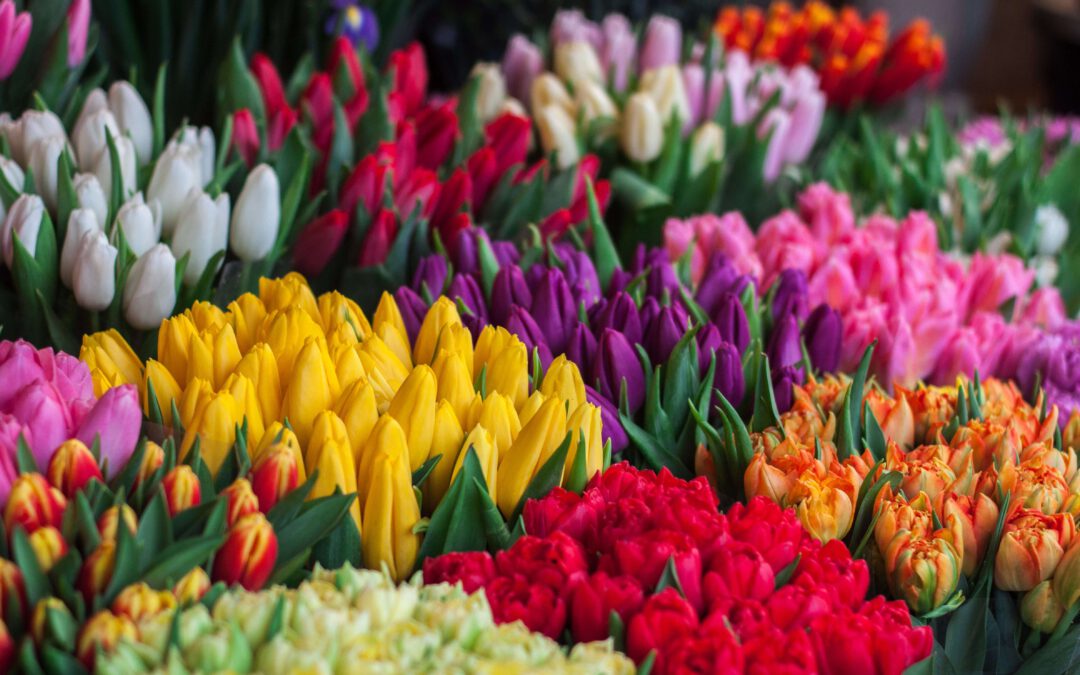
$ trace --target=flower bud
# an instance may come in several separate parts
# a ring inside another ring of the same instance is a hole
[[[648,94],[655,102],[662,127],[670,123],[673,117],[677,118],[680,127],[691,119],[690,105],[681,73],[676,64],[647,71],[643,76],[639,85],[639,91]]]
[[[188,605],[199,601],[209,590],[212,584],[209,576],[202,567],[195,567],[177,582],[172,591],[179,605]]]
[[[4,558],[0,558],[0,607],[4,607],[4,614],[9,606],[14,606],[20,614],[24,615],[29,610],[24,578],[21,571],[15,563]]]
[[[1054,632],[1064,613],[1065,608],[1052,589],[1051,581],[1046,580],[1041,582],[1025,594],[1021,600],[1020,609],[1021,618],[1025,624],[1034,629],[1047,634]]]
[[[29,544],[34,553],[40,568],[46,573],[68,552],[68,544],[58,528],[51,526],[35,529],[29,536]]]
[[[961,555],[946,538],[915,539],[909,531],[900,530],[885,551],[885,562],[890,588],[895,596],[904,599],[914,612],[921,615],[939,607],[952,595],[959,581],[961,562]]]
[[[107,131],[114,139],[119,139],[121,135],[115,117],[109,109],[105,107],[92,111],[83,110],[73,130],[72,139],[79,166],[83,171],[89,171],[93,169],[103,154],[108,154],[107,141]]]
[[[85,667],[92,670],[98,649],[106,653],[111,652],[121,640],[137,640],[138,632],[134,623],[127,617],[115,615],[106,610],[93,615],[83,626],[78,636],[76,647],[76,655]]]
[[[573,110],[573,102],[565,87],[557,77],[550,73],[543,73],[533,81],[530,94],[530,107],[535,116],[544,108],[551,106],[561,108],[568,116]]]
[[[273,446],[259,457],[250,475],[250,486],[260,508],[265,514],[281,499],[298,486],[299,481],[296,452],[281,443]]]
[[[1076,535],[1075,520],[1068,514],[1049,515],[1030,509],[1018,508],[1006,523],[995,559],[994,581],[999,588],[1009,591],[1029,591],[1043,581],[1051,578],[1063,557]]]
[[[557,76],[562,80],[576,89],[586,82],[602,83],[604,79],[603,70],[596,52],[588,42],[579,41],[556,43],[554,51],[554,69]]]
[[[160,205],[155,201],[148,204],[144,201],[143,192],[137,192],[134,196],[124,203],[119,209],[116,216],[118,229],[114,230],[114,239],[118,238],[118,233],[122,233],[129,248],[137,258],[142,256],[161,240],[161,212]]]
[[[245,516],[259,512],[260,503],[252,488],[252,484],[245,478],[238,478],[219,494],[227,499],[226,523],[230,527]]]
[[[42,474],[28,473],[19,476],[13,485],[4,512],[4,520],[5,530],[10,534],[16,526],[21,526],[29,533],[46,526],[60,527],[66,505],[66,499],[60,491],[50,485]]]
[[[50,596],[38,601],[31,614],[28,628],[30,636],[38,646],[42,646],[47,642],[53,642],[59,637],[53,629],[54,621],[50,619],[50,615],[62,617],[69,622],[75,623],[68,608],[59,598]]]
[[[29,194],[22,194],[15,201],[8,211],[0,230],[0,247],[2,251],[5,264],[11,269],[14,257],[14,241],[16,238],[31,256],[35,255],[38,237],[45,213],[45,205],[40,196]]]
[[[133,509],[125,503],[117,506],[112,506],[105,510],[97,522],[97,530],[102,540],[116,540],[121,519],[124,525],[132,535],[136,534],[138,526],[137,517]]]
[[[93,598],[104,593],[112,578],[115,566],[117,544],[115,540],[102,540],[99,545],[85,560],[80,570],[76,586],[80,591],[89,605]]]
[[[479,77],[479,84],[476,102],[478,115],[481,122],[485,124],[497,116],[507,96],[507,85],[498,64],[480,62],[473,67],[470,77]]]
[[[278,177],[273,168],[265,164],[260,164],[249,173],[237,200],[233,213],[230,237],[231,250],[244,262],[253,262],[265,258],[270,252],[277,238],[280,225],[280,215],[281,199]]]
[[[176,607],[178,601],[171,592],[154,590],[144,582],[138,582],[123,589],[117,596],[112,605],[111,610],[119,616],[125,616],[137,624],[162,612]]]
[[[125,319],[133,327],[140,330],[151,330],[158,327],[172,312],[176,302],[176,260],[168,246],[164,244],[157,244],[137,259],[130,270],[124,286],[123,305]]]
[[[259,590],[268,580],[276,562],[278,550],[277,538],[271,525],[260,512],[242,518],[231,527],[225,541],[215,556],[213,570],[214,579],[230,585],[239,584],[249,591]]]
[[[504,516],[509,517],[519,501],[525,489],[538,470],[563,441],[566,435],[567,417],[565,402],[552,398],[543,402],[535,413],[524,423],[516,439],[500,462],[497,481],[499,486],[497,504]]]
[[[97,218],[98,227],[103,227],[108,217],[108,200],[100,183],[93,174],[85,173],[79,173],[74,176],[73,184],[76,194],[79,208],[90,209]]]
[[[190,255],[184,274],[184,283],[190,286],[198,281],[211,259],[217,252],[225,250],[228,240],[228,231],[230,204],[228,193],[223,193],[215,199],[197,189],[193,188],[180,211],[171,243],[173,254],[178,260],[186,254]]]
[[[610,124],[616,122],[618,118],[618,111],[610,96],[602,85],[592,81],[585,81],[575,87],[575,96],[582,122],[588,131],[596,122],[606,122]],[[605,135],[612,130],[605,126],[604,130]]]
[[[121,181],[121,198],[126,199],[137,187],[136,176],[137,160],[133,143],[130,138],[121,135],[114,140],[120,167],[119,174]],[[103,190],[106,194],[111,194],[112,184],[112,163],[111,152],[102,152],[92,170],[100,183]]]
[[[658,157],[662,148],[664,134],[663,125],[657,105],[648,94],[638,92],[629,98],[625,107],[621,123],[620,138],[622,149],[632,161],[644,163],[650,162]]]
[[[576,164],[580,157],[580,150],[577,139],[574,119],[570,115],[563,107],[556,105],[548,105],[538,109],[536,116],[536,124],[545,155],[554,153],[557,166],[561,169],[567,169]]]
[[[9,672],[15,659],[16,653],[16,645],[4,622],[0,619],[0,672]]]
[[[103,231],[95,229],[83,235],[73,271],[72,284],[74,295],[79,306],[89,311],[102,311],[110,305],[115,294],[115,270],[117,249],[109,243]]]
[[[157,444],[152,441],[147,441],[146,445],[134,483],[135,487],[149,480],[154,473],[164,464],[164,450]]]
[[[92,479],[96,479],[104,484],[104,479],[96,460],[86,445],[76,439],[70,439],[62,444],[56,451],[49,464],[47,474],[49,483],[68,498],[72,497]]]
[[[420,538],[415,529],[420,519],[420,511],[412,487],[408,451],[399,444],[379,449],[369,447],[368,451],[375,455],[371,461],[369,471],[360,473],[370,476],[369,489],[363,503],[363,518],[365,529],[361,540],[364,565],[375,570],[385,564],[392,578],[400,582],[407,578],[415,566]]]
[[[147,105],[132,85],[126,81],[118,81],[113,83],[108,92],[109,109],[114,114],[118,128],[131,139],[139,165],[147,164],[152,159],[153,133],[153,122]]]
[[[62,136],[65,132],[63,123],[57,115],[50,111],[27,110],[22,115],[17,124],[17,129],[8,137],[11,143],[13,158],[24,167],[28,165],[30,153],[38,142],[45,138],[53,136]]]
[[[161,481],[161,487],[165,494],[170,516],[174,516],[179,512],[198,505],[201,500],[201,489],[198,477],[189,465],[177,465],[164,476]]]
[[[427,460],[432,442],[433,426],[436,408],[437,383],[433,370],[427,366],[418,366],[405,380],[391,402],[387,413],[399,422],[406,435],[408,447],[410,470],[415,471]]]
[[[639,66],[642,72],[678,64],[682,47],[682,31],[680,23],[673,18],[660,14],[656,14],[650,18],[645,31],[639,59]]]
[[[725,138],[723,130],[716,122],[708,121],[697,128],[690,141],[690,176],[695,177],[699,175],[712,164],[721,160],[724,155]]]
[[[201,167],[200,151],[197,145],[182,144],[171,140],[156,161],[147,189],[146,198],[149,203],[159,202],[161,210],[162,233],[166,236],[171,236],[176,227],[185,203],[191,190],[202,187],[203,183]]]
[[[90,209],[78,208],[72,211],[70,215],[64,241],[62,246],[59,270],[61,279],[66,287],[72,288],[74,281],[74,271],[80,257],[82,244],[86,235],[102,231],[95,215]]]

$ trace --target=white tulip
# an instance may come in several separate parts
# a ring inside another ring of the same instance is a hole
[[[694,133],[691,139],[690,146],[689,175],[693,177],[697,176],[711,164],[722,159],[724,152],[725,137],[723,129],[716,122],[708,121],[701,125]]]
[[[25,180],[25,176],[21,167],[13,160],[6,157],[0,156],[0,170],[10,185],[17,193],[21,193]],[[2,222],[6,216],[7,211],[5,205],[0,200],[0,222]]]
[[[479,78],[478,92],[476,101],[478,114],[481,121],[486,123],[497,116],[507,96],[507,88],[505,79],[502,74],[499,64],[487,62],[476,63],[470,76]]]
[[[588,128],[598,120],[611,123],[617,122],[618,111],[613,101],[603,86],[593,81],[585,81],[575,86],[576,99],[583,124]]]
[[[72,138],[79,167],[85,171],[92,170],[98,163],[103,155],[108,155],[108,133],[117,142],[121,136],[120,129],[114,116],[107,108],[91,113],[77,128],[77,132]]]
[[[15,124],[9,137],[13,158],[24,167],[28,165],[30,154],[34,146],[42,139],[53,136],[62,136],[66,139],[65,129],[59,117],[50,111],[26,110]]]
[[[186,254],[190,254],[184,275],[184,282],[189,285],[196,284],[210,260],[217,252],[225,249],[228,242],[228,228],[230,205],[228,193],[224,193],[214,200],[207,194],[196,188],[192,190],[181,212],[171,243],[173,254],[178,260]]]
[[[566,169],[576,164],[581,155],[576,136],[576,126],[572,117],[561,107],[557,105],[550,105],[540,108],[536,116],[537,127],[545,154],[555,154],[556,165],[561,169]]]
[[[72,287],[75,266],[79,257],[79,251],[84,235],[94,231],[101,231],[102,227],[92,210],[85,208],[77,208],[72,211],[68,219],[67,229],[61,251],[59,270],[62,283],[68,288]]]
[[[59,157],[66,147],[66,139],[62,136],[50,136],[39,141],[34,145],[30,153],[29,168],[33,171],[35,188],[37,192],[43,199],[47,207],[52,211],[56,211],[58,198],[58,165]]]
[[[74,178],[73,183],[79,206],[91,210],[97,218],[99,226],[104,229],[108,215],[108,200],[100,182],[95,175],[87,173],[78,173]]]
[[[647,94],[638,92],[630,97],[624,110],[620,133],[620,139],[623,150],[630,159],[637,162],[649,162],[657,158],[661,151],[664,137],[663,126],[657,106],[652,97]]]
[[[1055,256],[1065,243],[1069,234],[1069,222],[1062,212],[1053,204],[1048,204],[1037,207],[1034,217],[1038,234],[1037,247],[1038,252],[1044,256]]]
[[[180,142],[198,149],[202,182],[200,187],[204,187],[213,179],[216,158],[215,153],[215,140],[213,132],[209,127],[202,127],[186,126],[179,132],[178,137]]]
[[[112,301],[115,294],[115,268],[117,249],[109,243],[105,233],[101,230],[96,229],[83,235],[73,273],[73,290],[78,306],[91,311],[100,311],[106,309]]]
[[[136,257],[140,257],[159,242],[161,233],[161,213],[160,204],[156,201],[152,201],[148,205],[144,200],[143,194],[139,192],[121,206],[117,214],[117,222],[118,228],[113,231],[114,243],[118,232],[122,232],[128,246]]]
[[[28,194],[22,194],[14,203],[8,212],[0,229],[0,241],[5,263],[10,269],[13,263],[14,253],[14,239],[17,237],[29,254],[34,257],[36,250],[36,246],[42,221],[45,215],[45,207],[43,201],[38,195]]]
[[[551,73],[543,73],[534,80],[532,85],[530,106],[532,111],[539,111],[546,107],[554,105],[563,108],[569,115],[573,115],[574,104],[563,83]]]
[[[508,97],[502,103],[496,116],[504,114],[510,114],[521,117],[528,117],[528,113],[523,104],[519,101],[517,99]]]
[[[78,136],[82,130],[81,128],[92,115],[102,110],[108,110],[108,101],[104,90],[99,87],[92,90],[87,96],[85,100],[72,130],[72,137]]]
[[[662,122],[666,125],[673,115],[677,115],[681,125],[691,118],[689,101],[680,69],[676,64],[650,70],[644,73],[639,86],[639,90],[648,93],[655,102]]]
[[[565,82],[576,87],[587,80],[601,84],[604,80],[604,71],[596,52],[588,42],[579,41],[561,43],[556,45],[554,55],[554,67],[556,75]]]
[[[153,139],[153,124],[150,112],[144,100],[130,83],[125,81],[117,81],[110,87],[108,96],[109,106],[122,132],[130,137],[134,145],[137,158],[140,165],[148,163],[151,159]]]
[[[191,190],[202,186],[200,152],[198,147],[171,141],[158,158],[148,184],[146,197],[149,202],[157,201],[161,208],[163,232],[166,236],[171,235],[176,226],[180,213],[188,194]]]
[[[134,190],[136,186],[137,159],[133,142],[127,136],[121,136],[114,139],[120,166],[121,188],[121,197],[126,198],[130,192]],[[93,172],[97,177],[105,194],[111,194],[112,184],[112,160],[109,152],[105,152],[100,155],[97,163],[93,168]]]
[[[176,302],[176,286],[175,282],[176,260],[169,248],[164,244],[157,244],[136,260],[127,277],[123,291],[123,303],[124,317],[131,326],[140,330],[150,330],[158,327],[162,321],[171,314]]]
[[[249,174],[239,195],[233,212],[230,236],[230,243],[233,251],[242,261],[251,262],[263,259],[270,251],[277,237],[280,225],[280,191],[279,182],[274,169],[265,164],[260,164]]]

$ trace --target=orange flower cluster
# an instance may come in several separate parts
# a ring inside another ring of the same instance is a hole
[[[1021,616],[1031,627],[1050,632],[1080,595],[1080,541],[1075,520],[1080,513],[1080,479],[1075,442],[1080,439],[1080,415],[1074,415],[1060,436],[1056,406],[1041,416],[1042,402],[1027,404],[1014,384],[990,379],[982,385],[961,381],[954,387],[897,388],[893,397],[873,387],[863,397],[863,413],[872,412],[884,437],[884,457],[876,458],[870,448],[841,460],[837,452],[838,424],[849,380],[830,377],[795,389],[795,405],[780,418],[781,426],[750,435],[755,453],[743,478],[747,498],[763,495],[795,511],[806,529],[822,542],[848,535],[860,511],[860,498],[873,500],[870,556],[896,596],[905,600],[917,615],[931,612],[952,600],[962,574],[974,578],[989,554],[995,585],[1004,590],[1024,593]],[[1000,520],[1004,526],[997,551],[987,551]],[[881,481],[883,486],[875,493],[868,488]]]
[[[867,100],[874,104],[883,104],[901,95],[926,77],[939,75],[945,68],[945,50],[942,38],[932,33],[929,23],[922,19],[914,21],[890,42],[887,15],[883,12],[875,12],[865,19],[854,9],[845,7],[838,12],[819,0],[812,0],[796,11],[789,2],[773,2],[766,11],[756,7],[739,8],[732,6],[722,8],[713,27],[727,48],[745,51],[755,59],[777,61],[788,67],[805,63],[816,70],[821,78],[821,86],[831,104],[846,108],[859,101]]]

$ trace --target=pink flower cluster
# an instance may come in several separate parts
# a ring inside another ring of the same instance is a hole
[[[857,223],[848,196],[821,183],[810,186],[799,197],[797,211],[787,210],[762,223],[755,236],[739,212],[667,221],[664,233],[665,247],[673,260],[690,248],[693,277],[698,280],[712,254],[726,255],[742,273],[753,274],[766,290],[784,269],[804,270],[809,281],[810,304],[827,303],[841,313],[843,320],[843,348],[839,370],[852,372],[872,340],[878,340],[870,370],[883,385],[911,385],[920,379],[948,383],[961,373],[971,376],[976,368],[982,376],[1015,373],[1023,346],[1041,328],[1054,328],[1064,321],[1064,303],[1055,288],[1033,289],[1034,273],[1016,256],[977,253],[967,262],[944,253],[938,246],[937,226],[926,213],[914,211],[901,220],[878,214]],[[1014,321],[1008,323],[1000,310],[1012,300]]]
[[[90,373],[86,364],[73,356],[47,348],[38,350],[25,340],[0,342],[0,506],[6,503],[11,486],[17,476],[16,455],[20,437],[24,440],[39,467],[45,469],[58,446],[74,437],[91,447],[97,439],[102,463],[110,475],[124,466],[134,450],[140,434],[142,415],[137,389],[132,384],[114,388],[99,399],[95,398]]]

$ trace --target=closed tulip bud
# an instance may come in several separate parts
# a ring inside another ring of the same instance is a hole
[[[431,456],[440,456],[441,458],[423,485],[424,504],[426,512],[431,512],[441,501],[449,487],[465,435],[460,421],[450,404],[445,400],[440,402],[435,412]]]
[[[109,611],[105,610],[93,615],[82,627],[79,633],[76,646],[76,656],[86,668],[93,669],[98,651],[109,653],[123,640],[135,641],[139,634],[134,622],[124,616],[118,616]]]
[[[11,143],[13,158],[22,166],[28,166],[30,153],[35,145],[43,139],[52,136],[64,135],[64,124],[55,113],[48,111],[27,110],[19,119],[17,127],[9,137]]]
[[[379,413],[375,397],[374,389],[366,379],[362,379],[355,382],[344,390],[334,409],[345,425],[351,446],[357,459],[359,451],[366,442],[379,417]]]
[[[314,421],[319,413],[330,408],[334,400],[330,378],[334,375],[325,348],[316,339],[309,339],[304,345],[299,354],[292,369],[291,380],[285,392],[281,410],[281,415],[289,420],[302,446],[306,447],[311,435]]]
[[[662,149],[664,133],[663,124],[658,107],[652,97],[646,93],[638,92],[629,98],[625,107],[620,126],[620,140],[623,151],[633,161],[643,163],[650,162],[658,157]]]
[[[493,391],[484,399],[475,423],[483,426],[492,433],[496,446],[501,456],[507,452],[518,435],[521,429],[521,423],[512,401],[508,396]]]
[[[201,166],[200,149],[196,146],[170,141],[156,162],[147,188],[146,197],[148,202],[156,202],[160,204],[162,220],[162,233],[166,236],[171,236],[177,225],[189,194],[194,189],[201,188],[203,184]]]
[[[974,574],[983,559],[999,518],[999,509],[996,503],[985,494],[979,493],[972,497],[951,494],[947,497],[942,496],[937,509],[942,522],[947,522],[954,518],[960,527],[963,544],[963,572],[969,576]]]
[[[379,337],[373,337],[364,341],[359,350],[358,354],[366,372],[368,373],[380,413],[385,412],[401,384],[410,372],[401,361],[386,345]]]
[[[153,359],[148,359],[144,373],[144,379],[141,389],[141,395],[143,402],[143,414],[149,417],[150,411],[149,391],[152,385],[158,408],[161,412],[163,421],[166,426],[172,426],[172,402],[179,399],[181,395],[181,388],[172,375],[161,363]]]
[[[363,519],[367,526],[361,539],[364,564],[371,569],[379,569],[382,565],[386,565],[391,578],[400,583],[411,574],[415,565],[421,536],[414,531],[420,519],[420,510],[414,495],[408,456],[400,447],[376,450],[371,461],[370,480],[363,508]]]
[[[226,500],[227,507],[226,514],[226,523],[230,527],[245,516],[260,512],[260,503],[253,489],[252,483],[246,478],[238,478],[220,493]]]
[[[247,590],[254,591],[260,590],[269,578],[277,559],[278,547],[277,538],[272,526],[261,513],[245,516],[230,528],[225,541],[215,555],[213,570],[213,578],[228,585],[238,584]]]
[[[207,194],[196,189],[191,192],[180,211],[173,236],[171,246],[174,256],[178,258],[189,255],[188,263],[184,273],[184,284],[193,285],[198,281],[213,256],[220,251],[225,250],[228,240],[228,230],[230,206],[228,193],[223,193],[214,200]]]
[[[200,455],[214,476],[231,451],[236,439],[236,427],[243,421],[243,410],[240,404],[229,391],[221,391],[208,397],[199,404],[189,425],[185,425],[185,434],[179,453],[181,457],[186,457],[194,444],[196,438],[200,438]]]
[[[306,450],[305,461],[306,470],[309,475],[318,471],[318,476],[308,498],[312,499],[332,495],[338,489],[347,494],[357,492],[357,467],[344,424],[332,411],[324,410],[316,417],[310,442]],[[358,529],[362,528],[359,503],[355,499],[350,506],[350,512]]]
[[[201,187],[205,187],[213,178],[216,155],[215,147],[216,143],[213,131],[208,127],[197,127],[189,125],[181,129],[176,135],[178,142],[189,147],[197,149],[197,154],[200,167]]]
[[[57,617],[62,617],[66,619],[65,623],[74,623],[74,619],[66,605],[59,598],[50,596],[42,599],[37,602],[30,617],[28,629],[29,635],[38,646],[43,646],[47,641],[53,642],[59,637],[53,630],[54,621],[50,619],[50,615]]]
[[[456,353],[441,350],[435,362],[434,371],[438,387],[436,399],[440,401],[446,401],[450,403],[459,419],[464,419],[473,400],[475,393],[469,369],[462,357]]]
[[[261,141],[254,115],[249,108],[243,108],[234,112],[232,116],[232,145],[248,167],[252,166],[258,157]]]
[[[1043,581],[1050,579],[1076,535],[1075,520],[1068,514],[1047,515],[1035,510],[1020,508],[1006,522],[995,561],[994,578],[996,586],[1007,591],[1029,591]]]
[[[566,109],[557,105],[548,105],[538,109],[536,116],[536,123],[544,153],[548,155],[554,154],[556,166],[561,169],[567,169],[575,165],[580,158],[581,153],[577,137],[576,125],[574,120]]]
[[[89,311],[102,311],[110,305],[115,294],[115,270],[117,249],[109,243],[104,232],[96,228],[84,234],[79,245],[79,249],[72,273],[72,285],[75,298],[79,306]]]
[[[1054,593],[1062,607],[1070,607],[1080,601],[1080,540],[1074,540],[1062,557],[1053,574],[1052,580]]]
[[[672,122],[672,117],[679,121],[680,127],[691,119],[690,105],[680,70],[677,66],[673,65],[651,70],[644,74],[639,85],[639,91],[646,93],[654,100],[662,125],[666,125]]]
[[[511,340],[504,348],[487,356],[486,371],[487,388],[489,392],[498,392],[507,396],[513,401],[515,407],[520,409],[528,397],[528,370],[531,357],[528,353],[524,344],[513,335]]]
[[[12,486],[4,512],[4,525],[7,532],[12,532],[16,526],[21,526],[29,533],[46,526],[60,527],[67,504],[63,493],[51,486],[41,474],[27,473],[19,476]]]
[[[137,384],[142,380],[142,364],[135,352],[115,328],[84,336],[79,358],[89,366],[92,376],[99,372],[102,381]],[[108,388],[98,389],[98,379],[95,379],[95,396],[102,396]]]
[[[679,64],[682,47],[682,33],[681,26],[677,20],[667,16],[658,14],[651,17],[646,28],[639,58],[639,67],[642,73],[650,70]]]
[[[278,444],[273,446],[259,457],[250,475],[250,488],[254,495],[260,510],[266,513],[299,484],[299,477],[296,453],[286,446]]]
[[[585,475],[588,480],[603,470],[604,453],[602,431],[602,416],[600,408],[590,403],[584,402],[571,412],[567,422],[567,431],[572,434],[570,446],[563,474],[563,481],[568,480],[578,453],[585,453]]]
[[[34,530],[28,537],[30,547],[34,553],[39,566],[43,572],[48,573],[57,562],[67,554],[69,546],[58,528],[51,526],[46,526]]]
[[[910,532],[901,530],[894,538],[885,552],[885,563],[890,588],[895,596],[904,599],[915,614],[924,614],[941,606],[954,592],[959,581],[960,571],[960,553],[944,538],[914,538]]]
[[[163,320],[171,314],[176,303],[176,286],[175,282],[176,260],[171,250],[164,244],[157,244],[136,260],[129,273],[124,286],[123,307],[125,320],[133,327],[140,330],[151,330],[159,326]]]
[[[91,480],[96,479],[104,484],[104,479],[96,460],[86,445],[76,439],[70,439],[62,444],[56,451],[49,463],[47,474],[49,483],[67,497],[71,498]]]
[[[721,161],[724,155],[725,139],[723,130],[716,122],[708,121],[698,127],[691,138],[690,147],[690,176],[695,177],[699,175],[712,164]]]
[[[102,540],[99,545],[84,561],[80,570],[76,586],[89,605],[95,597],[104,593],[113,576],[116,560],[117,544],[115,540]]]
[[[472,429],[464,440],[454,464],[450,481],[451,485],[463,466],[468,451],[471,447],[476,453],[487,487],[488,492],[494,502],[497,498],[497,475],[499,460],[499,456],[494,437],[484,426],[478,424]]]
[[[174,516],[180,512],[198,505],[201,501],[201,489],[198,477],[189,465],[178,465],[164,475],[161,481],[161,487],[164,492],[170,516]]]
[[[80,258],[82,245],[86,235],[102,231],[98,220],[90,209],[78,208],[71,212],[62,248],[59,268],[61,280],[67,288],[72,288],[74,280],[74,270]]]
[[[178,601],[172,592],[155,590],[143,582],[138,582],[123,589],[113,602],[111,609],[115,614],[126,617],[138,624],[167,610],[175,609]]]
[[[197,377],[190,381],[177,403],[180,423],[184,427],[190,427],[194,422],[195,416],[199,409],[213,394],[213,387],[207,380]]]
[[[22,194],[15,201],[8,211],[0,230],[0,246],[2,250],[5,264],[11,269],[14,257],[14,241],[16,238],[31,256],[35,255],[38,237],[45,213],[45,205],[40,196],[29,194]]]
[[[172,592],[178,604],[185,606],[200,601],[209,590],[212,584],[209,576],[202,567],[195,567],[185,575],[174,585]]]
[[[142,98],[131,84],[125,81],[118,81],[113,83],[108,92],[109,109],[115,116],[117,125],[122,132],[131,138],[139,164],[147,164],[152,158],[153,124],[149,110]]]
[[[543,379],[540,390],[546,397],[554,397],[566,401],[570,410],[575,410],[581,404],[586,402],[584,384],[577,365],[567,359],[563,354],[552,361]]]
[[[544,73],[533,80],[530,93],[530,107],[534,115],[538,115],[541,110],[548,107],[561,108],[568,116],[573,110],[573,102],[563,83],[554,75],[550,73]]]
[[[84,111],[73,130],[72,140],[79,166],[85,171],[93,170],[102,155],[108,153],[107,142],[107,133],[111,135],[114,140],[120,138],[121,134],[115,116],[106,107],[92,111]]]
[[[138,192],[119,208],[116,218],[119,229],[114,231],[114,239],[117,232],[122,232],[128,246],[137,258],[142,256],[160,242],[161,234],[161,211],[159,203],[154,201],[147,204],[144,200],[142,192]],[[104,222],[103,218],[98,222]]]
[[[136,175],[138,161],[136,155],[134,145],[129,138],[121,136],[114,139],[119,165],[119,173],[121,181],[121,197],[125,199],[137,188]],[[100,154],[96,163],[92,168],[92,172],[97,178],[104,192],[111,195],[112,183],[112,155],[107,151]]]
[[[273,168],[265,164],[261,164],[253,169],[248,175],[236,203],[233,213],[230,235],[230,244],[233,252],[244,262],[253,262],[265,258],[271,250],[277,237],[280,224],[280,214],[281,198],[278,177]]]
[[[109,507],[97,521],[97,528],[99,535],[103,541],[116,540],[121,519],[124,525],[133,536],[136,534],[138,525],[136,515],[133,509],[124,503],[120,505]]]
[[[476,101],[478,115],[481,122],[486,123],[495,118],[499,113],[507,96],[507,85],[502,73],[498,64],[480,62],[473,67],[470,78],[475,77],[479,79],[479,83]]]
[[[321,318],[316,298],[303,275],[295,272],[290,272],[283,277],[275,279],[260,278],[258,296],[264,304],[268,312],[296,307],[305,312],[309,317],[318,322]]]
[[[99,227],[103,227],[106,222],[108,214],[108,200],[100,183],[93,174],[79,173],[74,176],[73,182],[79,207],[91,210],[96,217]]]
[[[643,405],[645,396],[645,377],[637,356],[627,339],[622,333],[605,327],[602,332],[597,347],[597,359],[593,362],[592,379],[599,382],[599,393],[612,402],[620,401],[622,390],[625,386],[630,414],[634,413]]]
[[[5,615],[8,607],[14,607],[22,616],[29,610],[24,578],[20,569],[15,563],[4,558],[0,558],[0,607],[4,608]]]
[[[597,125],[603,125],[595,127],[601,136],[605,138],[613,132],[618,118],[618,109],[603,85],[593,81],[585,80],[575,87],[575,98],[582,122],[587,131]]]
[[[823,373],[834,372],[839,365],[840,356],[841,336],[843,331],[842,320],[838,312],[828,305],[823,303],[813,310],[805,322],[803,329],[803,337],[811,363],[815,369]]]
[[[448,326],[454,324],[461,325],[461,319],[456,307],[449,298],[442,296],[433,303],[423,321],[413,349],[413,361],[417,364],[431,364],[434,360],[436,347],[439,343],[443,330]],[[375,324],[379,323],[377,312]],[[402,332],[405,327],[402,321]],[[374,328],[378,333],[378,327]]]
[[[816,539],[823,542],[842,538],[850,531],[854,517],[854,495],[850,482],[831,476],[821,480],[811,475],[807,475],[794,482],[787,494],[788,503],[796,503],[796,514],[808,533]]]
[[[1021,618],[1026,625],[1034,629],[1047,634],[1053,633],[1065,612],[1065,608],[1053,590],[1050,581],[1043,581],[1025,594],[1021,600],[1020,609]]]
[[[433,370],[426,366],[417,366],[405,380],[391,402],[387,413],[395,418],[401,425],[406,435],[409,452],[410,469],[415,472],[428,458],[432,441],[433,425],[437,399],[437,381]]]
[[[134,485],[137,486],[149,480],[154,473],[164,464],[164,450],[157,444],[152,441],[147,441],[143,456],[136,476]]]
[[[537,412],[524,424],[517,438],[503,457],[499,467],[497,481],[500,487],[496,503],[505,517],[509,517],[513,512],[525,489],[540,468],[564,440],[567,426],[565,403],[556,399],[549,399],[542,404]]]
[[[603,83],[604,77],[603,69],[595,50],[588,42],[579,41],[556,43],[554,51],[554,69],[557,76],[562,80],[576,89],[588,82]]]

